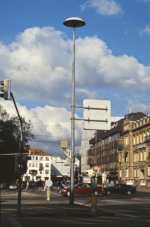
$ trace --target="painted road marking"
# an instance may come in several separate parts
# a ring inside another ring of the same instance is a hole
[[[8,218],[8,219],[12,224],[14,227],[22,227],[22,226],[16,219],[12,218]]]

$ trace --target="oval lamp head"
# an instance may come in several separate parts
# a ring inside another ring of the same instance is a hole
[[[81,27],[85,25],[85,23],[83,19],[79,17],[70,17],[66,18],[66,19],[63,23],[65,26],[70,27],[75,27],[73,28],[77,27]]]

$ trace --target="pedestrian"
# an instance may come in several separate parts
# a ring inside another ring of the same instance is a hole
[[[47,187],[46,185],[46,181],[45,179],[44,190],[42,191],[45,191]]]
[[[41,193],[42,190],[42,182],[40,178],[39,185],[39,189]]]
[[[24,190],[27,190],[29,186],[29,181],[27,179],[26,184],[26,189]]]

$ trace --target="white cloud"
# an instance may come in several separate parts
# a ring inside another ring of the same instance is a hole
[[[33,124],[33,129],[35,133],[36,137],[36,139],[34,143],[33,142],[29,142],[32,148],[40,148],[46,151],[55,156],[56,154],[59,155],[63,155],[62,151],[60,147],[60,140],[63,139],[68,139],[69,143],[70,144],[71,138],[71,113],[64,108],[60,108],[52,107],[47,105],[44,107],[38,107],[29,109],[28,110],[26,106],[21,106],[18,102],[17,105],[19,112],[22,117],[25,117],[26,121],[32,120],[31,121]],[[82,121],[78,122],[76,122],[75,131],[75,138],[76,152],[79,151],[81,133],[82,127],[83,129]],[[10,115],[11,116],[17,116],[17,114],[14,105],[12,101],[5,101],[1,100],[0,103],[7,111]],[[45,143],[41,141],[49,141],[50,143],[45,142]],[[77,115],[74,117],[79,118]],[[36,141],[40,141],[41,142],[36,142]]]
[[[9,45],[0,44],[0,60],[1,64],[0,69],[0,74],[1,80],[8,78],[12,80],[12,90],[17,101],[18,100],[26,99],[30,101],[34,100],[38,100],[52,106],[69,108],[71,104],[71,93],[72,71],[72,41],[68,40],[60,31],[57,31],[50,27],[41,28],[35,27],[26,30],[22,33],[18,35],[15,41]],[[101,40],[98,37],[94,36],[92,37],[78,38],[76,41],[76,76],[75,80],[76,90],[76,105],[82,104],[83,99],[88,98],[94,99],[105,98],[99,96],[97,91],[107,87],[123,89],[127,90],[130,89],[134,90],[149,89],[150,85],[149,74],[150,76],[150,66],[145,66],[141,64],[132,56],[123,55],[119,56],[114,56],[111,50],[107,47],[106,43]]]
[[[144,28],[139,30],[139,34],[142,36],[145,35],[149,35],[150,37],[150,25],[148,26],[147,26]]]
[[[123,10],[119,4],[118,4],[113,0],[90,0],[88,1],[87,1],[83,4],[80,5],[81,9],[81,11],[85,10],[87,8],[95,8],[97,13],[101,15],[111,16],[114,15],[119,15],[117,14],[121,15],[123,14]]]
[[[140,98],[135,99],[137,98],[132,99],[128,98],[126,98],[128,103],[127,108],[126,108],[128,111],[129,112],[130,107],[132,110],[132,112],[142,112],[146,114],[150,114],[150,102],[149,104],[145,104],[141,102],[143,101],[138,99]]]

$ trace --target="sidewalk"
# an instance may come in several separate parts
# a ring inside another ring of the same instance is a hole
[[[17,204],[15,200],[8,200],[6,201],[2,200],[1,209],[1,216],[4,217],[25,217],[23,216],[30,217],[54,217],[69,218],[73,217],[78,218],[82,217],[83,218],[90,217],[109,216],[113,216],[115,215],[111,213],[97,208],[97,212],[93,213],[91,211],[91,207],[89,206],[85,206],[74,203],[74,205],[70,207],[69,201],[56,201],[53,197],[50,201],[44,200],[46,199],[34,200],[22,200],[21,209],[21,214],[17,214]]]
[[[138,187],[136,188],[137,192],[149,192],[150,194],[150,188],[144,188]]]

